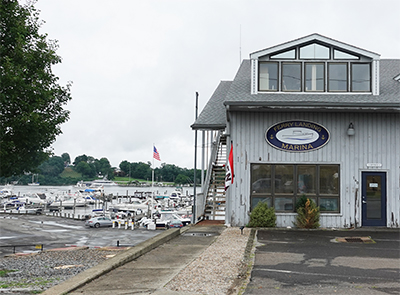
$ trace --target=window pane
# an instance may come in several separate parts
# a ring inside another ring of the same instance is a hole
[[[272,207],[272,198],[270,197],[252,197],[251,200],[251,210],[253,210],[259,202],[266,202],[269,208]]]
[[[299,164],[297,173],[298,175],[297,184],[298,182],[298,194],[315,194],[316,192],[316,166],[310,165],[300,165]]]
[[[359,57],[354,55],[349,54],[338,50],[334,50],[334,59],[359,59]]]
[[[276,211],[289,211],[293,212],[294,208],[293,202],[293,198],[289,197],[275,197],[275,200],[274,207]]]
[[[251,184],[252,182],[252,193],[271,193],[271,166],[269,165],[252,165]]]
[[[321,45],[319,44],[311,44],[300,48],[300,58],[303,59],[329,59],[329,48]]]
[[[339,193],[339,167],[335,165],[336,166],[321,165],[320,168],[320,194],[325,194],[338,195]]]
[[[352,91],[370,91],[370,65],[368,64],[352,64]]]
[[[275,193],[279,194],[280,193],[293,193],[294,191],[293,170],[294,170],[293,165],[276,165],[275,168]]]
[[[324,77],[324,65],[322,64],[313,64],[307,63],[306,66],[306,91],[324,91],[324,86],[325,82]]]
[[[320,204],[319,204],[321,213],[322,212],[325,211],[333,211],[338,212],[339,210],[339,199],[337,198],[320,198]]]
[[[287,63],[282,65],[282,90],[285,91],[300,91],[301,89],[301,64],[293,63]]]
[[[260,63],[259,66],[259,90],[263,91],[268,90],[278,90],[278,64],[274,62],[275,63]]]
[[[317,198],[315,197],[311,197],[307,196],[307,198],[314,202],[315,204],[319,204],[317,202]],[[301,197],[299,197],[297,198],[296,199],[296,206],[298,202],[299,202],[300,198]]]
[[[294,49],[292,50],[291,50],[274,55],[271,55],[270,59],[295,59],[295,49]]]
[[[347,91],[347,65],[345,64],[329,64],[329,91]]]

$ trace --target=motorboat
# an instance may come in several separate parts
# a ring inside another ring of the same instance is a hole
[[[131,198],[129,202],[128,202],[113,204],[110,205],[110,210],[112,210],[116,212],[120,211],[125,212],[135,212],[138,210],[140,210],[142,212],[147,212],[149,208],[149,206],[145,203],[147,202],[142,202],[140,199],[136,198]]]
[[[85,207],[88,203],[85,199],[84,197],[71,197],[71,198],[63,200],[57,200],[48,205],[48,207],[51,211],[51,209],[63,207],[65,209],[71,209],[75,207]]]
[[[5,198],[7,198],[13,196],[13,185],[8,184],[6,185],[0,189],[0,199]]]
[[[25,201],[26,204],[39,205],[45,205],[51,202],[49,200],[48,201],[45,194],[35,193],[33,194],[21,196],[18,197],[19,200]]]

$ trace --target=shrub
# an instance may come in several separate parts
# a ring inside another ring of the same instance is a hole
[[[276,217],[274,208],[268,208],[268,207],[267,203],[263,202],[258,202],[258,203],[251,213],[250,216],[250,223],[247,225],[250,227],[275,227],[276,225]]]
[[[297,213],[296,221],[295,225],[300,228],[304,228],[309,229],[317,228],[320,226],[319,221],[320,211],[319,207],[316,206],[315,202],[308,198],[307,198],[305,203],[303,204],[301,198],[298,203],[299,205],[298,207],[296,203]]]

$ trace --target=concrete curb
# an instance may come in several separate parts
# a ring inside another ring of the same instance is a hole
[[[40,294],[45,295],[61,295],[66,294],[75,290],[93,280],[107,273],[112,270],[129,262],[176,237],[190,228],[190,226],[186,226],[185,228],[179,229],[168,229],[154,237],[135,246],[89,269],[47,290]]]

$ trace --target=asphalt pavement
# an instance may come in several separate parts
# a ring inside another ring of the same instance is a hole
[[[250,281],[246,288],[244,294],[308,294],[400,294],[400,231],[388,229],[364,229],[351,230],[272,230],[258,230],[254,262]]]

